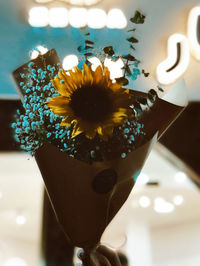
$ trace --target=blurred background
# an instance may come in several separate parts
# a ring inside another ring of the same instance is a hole
[[[35,266],[39,265],[58,266],[72,265],[78,262],[76,255],[77,250],[69,245],[59,228],[44,190],[43,182],[34,158],[20,151],[17,145],[13,142],[10,124],[14,113],[21,105],[11,74],[16,68],[50,49],[55,48],[63,64],[63,68],[67,70],[77,65],[80,55],[76,48],[83,43],[84,28],[87,27],[95,46],[102,48],[111,44],[117,54],[127,54],[129,46],[125,40],[128,36],[127,31],[130,17],[134,16],[135,10],[140,10],[146,17],[144,25],[136,25],[135,37],[139,39],[139,43],[135,45],[135,57],[141,60],[141,67],[151,74],[146,80],[142,77],[130,83],[131,88],[146,91],[159,85],[166,91],[181,86],[183,96],[187,90],[188,104],[185,110],[155,146],[146,163],[128,200],[103,235],[102,242],[125,255],[130,266],[200,266],[200,163],[200,91],[199,87],[200,79],[199,71],[200,61],[200,0],[167,0],[69,0],[0,0],[0,25],[1,29],[0,42],[0,147],[0,266]],[[106,60],[114,79],[123,75],[123,61],[114,62]],[[90,58],[94,65],[98,63],[97,58]],[[179,97],[176,102],[181,102]]]

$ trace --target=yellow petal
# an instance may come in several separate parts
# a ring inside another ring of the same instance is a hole
[[[60,125],[63,126],[70,126],[71,125],[73,120],[74,120],[74,116],[70,115],[69,115],[63,119]]]
[[[103,80],[103,71],[101,66],[98,66],[95,71],[94,73],[93,71],[93,76],[95,83],[98,83]]]
[[[65,83],[62,84],[60,79],[59,77],[55,77],[53,81],[52,79],[51,81],[54,87],[58,92],[59,93],[64,96],[68,96],[67,97],[69,96],[69,91],[68,93],[67,87]]]
[[[83,83],[83,78],[81,70],[79,73],[78,69],[77,67],[74,73],[72,70],[69,70],[68,73],[69,73],[68,80],[70,77],[71,82],[73,82],[75,84],[76,88],[81,87]]]
[[[54,98],[52,98],[47,102],[46,103],[48,107],[49,107],[52,112],[58,115],[65,116],[72,114],[73,114],[72,110],[68,103],[69,103],[68,98],[62,96],[58,96]]]
[[[90,67],[86,65],[88,64],[84,63],[83,66],[83,78],[84,82],[88,84],[92,84],[93,80],[92,71]]]
[[[104,71],[105,77],[108,87],[112,86],[112,80],[110,78],[110,72],[108,68],[106,67],[105,66]]]
[[[77,122],[74,126],[72,134],[72,138],[73,138],[82,133],[84,132],[77,126]]]

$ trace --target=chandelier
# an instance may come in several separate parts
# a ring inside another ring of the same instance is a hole
[[[72,5],[81,6],[90,6],[96,4],[101,1],[103,0],[58,0]],[[38,3],[43,3],[43,4],[45,3],[56,2],[55,0],[34,0]]]

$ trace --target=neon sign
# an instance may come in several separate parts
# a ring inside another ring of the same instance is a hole
[[[168,57],[157,66],[156,73],[157,79],[159,83],[166,85],[172,84],[177,80],[184,74],[188,67],[190,59],[190,52],[198,60],[200,60],[200,33],[199,29],[200,25],[200,7],[195,7],[189,12],[188,23],[188,30],[187,37],[182,34],[177,33],[170,36],[168,40]]]

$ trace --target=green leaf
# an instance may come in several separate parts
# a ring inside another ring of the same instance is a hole
[[[159,91],[164,92],[164,90],[159,86],[157,86],[157,87]]]
[[[128,85],[129,82],[128,79],[127,79],[124,77],[119,77],[121,78],[116,78],[116,82],[122,86],[124,86]]]
[[[131,44],[130,47],[132,50],[136,50],[134,46]]]
[[[146,16],[145,16],[142,14],[137,10],[135,13],[134,17],[133,17],[129,20],[133,23],[138,24],[143,24],[145,20]]]
[[[94,48],[88,45],[85,46],[79,46],[77,49],[78,51],[82,53],[85,52],[90,49],[92,49]]]
[[[138,43],[138,40],[136,38],[132,37],[131,37],[127,39],[129,42],[134,43]]]
[[[108,47],[104,47],[103,51],[110,56],[113,56],[114,55],[114,51],[112,46],[106,46]]]
[[[78,46],[77,49],[80,53],[81,52],[84,50],[84,47],[82,46]]]
[[[90,40],[85,40],[85,44],[88,45],[86,44],[93,45],[94,43],[94,42]]]
[[[93,53],[89,52],[84,54],[86,56],[93,56]]]
[[[128,76],[132,76],[132,73],[130,67],[127,65],[125,65],[122,69],[126,70],[125,71],[125,74]]]
[[[143,70],[142,68],[142,74],[146,77],[148,77],[150,73],[145,72],[144,68]]]
[[[129,61],[136,61],[136,58],[130,54],[122,56],[122,58],[127,59]]]
[[[128,32],[135,32],[136,30],[136,28],[134,28],[127,31]]]
[[[85,50],[92,49],[93,49],[93,47],[88,45],[86,45],[85,48]]]

